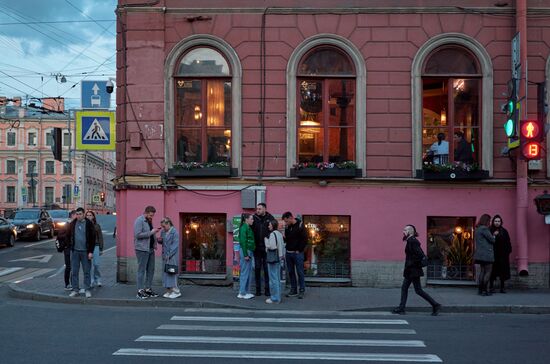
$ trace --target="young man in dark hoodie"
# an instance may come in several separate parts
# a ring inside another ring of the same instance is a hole
[[[256,209],[256,213],[253,215],[254,221],[252,228],[254,234],[255,246],[254,254],[255,266],[256,296],[261,296],[261,276],[262,270],[264,274],[265,292],[265,296],[271,296],[269,285],[269,278],[266,257],[267,253],[266,252],[264,238],[268,237],[270,233],[268,226],[270,221],[275,218],[267,211],[265,203],[259,203]]]
[[[285,212],[282,216],[283,220],[285,223],[285,232],[284,236],[286,245],[286,261],[291,287],[290,292],[285,296],[290,297],[298,296],[299,299],[303,299],[305,290],[304,267],[304,251],[306,247],[308,238],[307,233],[303,223],[300,219],[294,217],[291,212]],[[298,283],[296,279],[296,274],[298,277]]]

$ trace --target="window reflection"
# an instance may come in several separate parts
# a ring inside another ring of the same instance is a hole
[[[187,273],[216,273],[225,274],[226,268],[226,228],[225,221],[226,219],[224,214],[184,214],[182,217],[182,229],[181,233],[183,244],[183,270]]]

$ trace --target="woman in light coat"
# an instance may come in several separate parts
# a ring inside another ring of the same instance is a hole
[[[268,251],[276,250],[279,258],[277,262],[267,262],[269,279],[269,285],[271,296],[264,301],[268,304],[277,303],[281,303],[281,288],[280,275],[281,263],[285,255],[284,239],[278,228],[278,221],[274,219],[269,222],[268,227],[270,233],[268,237],[264,238],[266,248],[266,252],[269,255]]]
[[[170,218],[166,217],[161,220],[161,238],[159,243],[162,243],[162,255],[163,267],[167,264],[178,266],[179,250],[179,234],[175,228]],[[177,269],[175,273],[168,273],[163,269],[162,284],[166,288],[166,292],[162,297],[173,299],[181,296],[181,292],[177,285],[177,280],[178,276]]]

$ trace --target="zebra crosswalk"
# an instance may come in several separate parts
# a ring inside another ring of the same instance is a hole
[[[157,327],[155,333],[145,333],[135,339],[136,346],[121,348],[114,352],[113,356],[156,357],[227,359],[270,360],[287,361],[305,360],[309,361],[316,360],[340,362],[366,361],[371,362],[400,362],[439,363],[443,361],[436,355],[429,353],[423,341],[413,339],[416,331],[410,328],[408,321],[389,314],[373,313],[341,313],[322,313],[301,315],[297,312],[279,312],[211,310],[204,309],[199,311],[186,311],[184,315],[171,316],[170,323],[164,323]]]
[[[0,267],[0,283],[19,283],[23,281],[47,274],[55,270],[56,269],[50,268],[36,268],[14,267]]]

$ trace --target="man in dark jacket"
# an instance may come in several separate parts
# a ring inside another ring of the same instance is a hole
[[[265,292],[265,296],[271,296],[269,285],[269,277],[266,258],[266,251],[264,238],[268,237],[270,233],[268,226],[270,221],[274,219],[274,218],[271,214],[267,212],[265,203],[259,203],[256,208],[256,212],[253,216],[254,220],[252,228],[254,234],[255,246],[254,254],[255,266],[256,296],[261,296],[261,273],[264,272]]]
[[[455,141],[458,143],[454,152],[454,162],[461,162],[467,164],[473,163],[473,155],[471,145],[466,140],[462,131],[456,131],[454,134]]]
[[[303,223],[300,219],[294,217],[291,212],[285,212],[282,217],[285,224],[285,232],[284,236],[286,245],[286,261],[289,278],[291,285],[289,293],[285,296],[290,297],[298,296],[301,300],[304,296],[305,289],[304,266],[304,252],[308,239],[307,232]],[[298,283],[297,285],[296,274],[298,277]]]
[[[71,251],[71,275],[72,291],[69,297],[75,297],[79,295],[79,272],[80,266],[82,263],[84,278],[85,294],[86,298],[91,297],[91,262],[96,242],[96,231],[92,222],[85,218],[85,210],[80,207],[76,209],[76,218],[70,223],[67,237]]]
[[[441,304],[438,303],[421,288],[420,277],[424,275],[422,267],[422,262],[424,255],[424,253],[421,248],[420,243],[417,239],[418,233],[417,235],[416,228],[412,225],[406,225],[403,231],[403,241],[406,241],[406,246],[405,251],[406,257],[403,275],[404,279],[402,284],[400,305],[391,312],[397,314],[405,314],[405,310],[409,287],[412,283],[417,294],[424,299],[429,302],[432,307],[432,315],[437,316],[441,308]]]
[[[71,254],[69,234],[70,223],[75,219],[76,215],[76,210],[71,210],[69,214],[69,222],[61,229],[59,231],[57,235],[57,240],[56,245],[59,252],[63,252],[64,254],[65,269],[64,274],[65,290],[70,291],[72,290],[71,279]]]

